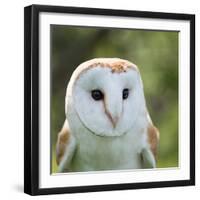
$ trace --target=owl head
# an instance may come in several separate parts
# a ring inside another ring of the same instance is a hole
[[[128,61],[117,58],[97,58],[85,62],[79,65],[73,73],[67,88],[65,108],[66,110],[66,115],[68,115],[68,108],[72,106],[83,126],[93,134],[100,136],[121,136],[127,133],[136,123],[141,114],[145,112],[146,107],[141,78],[139,71],[136,65]]]

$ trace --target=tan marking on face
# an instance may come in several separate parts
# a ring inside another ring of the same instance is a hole
[[[130,69],[138,71],[138,69],[136,65],[126,60],[121,59],[117,58],[97,58],[90,60],[83,63],[78,66],[80,69],[76,76],[75,81],[80,77],[80,75],[86,72],[90,69],[97,67],[104,68],[108,68],[110,69],[112,73],[122,73],[127,72],[128,69]]]
[[[110,68],[112,73],[120,73],[128,71],[126,70],[132,68],[132,65],[123,61],[117,61],[115,62],[100,62],[94,63],[88,66],[88,70],[89,69],[96,67],[106,68]]]
[[[56,147],[56,161],[58,165],[61,161],[64,155],[66,147],[69,141],[70,134],[68,129],[65,127],[64,126],[60,132],[59,131]]]
[[[150,124],[148,127],[147,131],[148,137],[148,141],[150,145],[151,150],[154,155],[155,159],[157,155],[157,149],[159,138],[159,133],[158,129],[154,126]]]

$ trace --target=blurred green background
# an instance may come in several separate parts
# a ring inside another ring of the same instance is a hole
[[[93,28],[51,25],[51,112],[51,161],[52,159],[51,168],[52,173],[57,172],[57,167],[55,159],[55,146],[58,133],[62,127],[65,117],[64,108],[66,87],[74,69],[81,63],[87,60],[97,57],[117,57],[128,60],[136,64],[139,68],[143,79],[144,89],[148,109],[155,126],[160,130],[160,140],[158,152],[157,168],[178,167],[178,32],[137,30]]]

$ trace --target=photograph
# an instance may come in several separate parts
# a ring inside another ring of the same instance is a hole
[[[39,5],[32,5],[25,8],[24,29],[25,36],[24,67],[25,76],[24,95],[24,114],[26,121],[24,129],[24,192],[33,195],[119,190],[194,185],[195,181],[195,130],[194,113],[195,103],[194,71],[195,15],[187,14],[105,9]]]
[[[178,31],[160,31],[125,29],[81,27],[75,27],[60,25],[51,25],[51,107],[51,165],[52,173],[63,172],[85,172],[90,171],[134,169],[179,167],[178,156],[178,81]]]

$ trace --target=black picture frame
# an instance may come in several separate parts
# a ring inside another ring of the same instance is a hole
[[[24,14],[24,192],[31,195],[57,194],[62,193],[92,192],[99,191],[134,189],[150,188],[165,187],[180,186],[195,185],[195,15],[189,14],[185,14],[165,13],[157,12],[135,11],[103,9],[90,8],[74,7],[51,6],[43,5],[32,5],[24,8]],[[41,12],[56,13],[68,13],[85,14],[105,16],[139,17],[142,18],[167,19],[172,20],[187,20],[190,24],[190,100],[190,177],[188,180],[166,181],[152,182],[117,184],[101,185],[83,186],[73,187],[39,188],[39,110],[40,106],[39,103],[39,41],[39,15]]]

